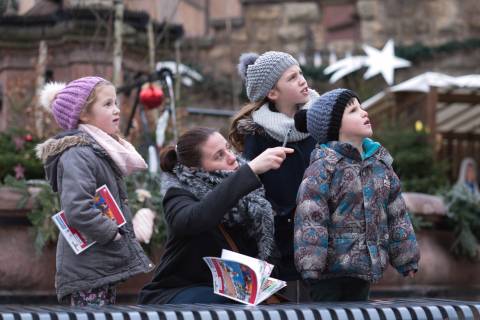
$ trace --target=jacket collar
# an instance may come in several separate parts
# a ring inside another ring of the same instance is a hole
[[[103,157],[108,156],[108,154],[93,138],[84,132],[79,130],[73,130],[57,135],[47,140],[43,143],[39,144],[35,147],[36,153],[37,158],[41,160],[45,163],[49,158],[55,156],[60,155],[67,150],[72,147],[81,146],[90,146],[97,155]]]
[[[375,142],[368,138],[365,138],[362,143],[363,155],[360,155],[359,150],[349,143],[345,143],[338,141],[331,141],[326,144],[322,144],[322,146],[329,148],[335,151],[339,156],[348,158],[348,159],[360,161],[365,160],[365,161],[375,155],[379,151],[381,147],[380,143]],[[386,164],[391,166],[391,161],[390,164]]]

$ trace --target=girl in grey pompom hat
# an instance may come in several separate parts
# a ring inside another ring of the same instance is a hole
[[[302,278],[295,268],[293,256],[293,224],[296,205],[296,196],[303,174],[309,163],[309,157],[316,144],[315,140],[307,133],[300,132],[295,129],[293,116],[300,109],[308,110],[312,104],[319,96],[315,91],[309,88],[297,60],[287,53],[272,51],[260,55],[252,52],[242,54],[239,59],[238,70],[240,75],[246,82],[246,90],[250,103],[241,109],[233,118],[229,137],[233,147],[239,152],[243,152],[243,157],[249,160],[253,159],[266,149],[281,146],[286,140],[286,147],[294,149],[294,153],[288,154],[279,169],[259,175],[266,191],[266,195],[274,210],[275,218],[275,236],[278,247],[282,255],[282,263],[284,267],[280,279],[288,281],[289,293],[283,293],[290,297],[293,301],[297,301],[297,281]],[[308,301],[308,290],[301,284],[300,296],[306,298],[301,301]]]

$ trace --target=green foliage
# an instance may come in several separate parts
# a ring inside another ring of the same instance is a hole
[[[24,175],[26,179],[41,179],[45,177],[45,173],[42,162],[36,158],[34,149],[37,144],[41,142],[40,140],[34,138],[30,141],[26,141],[24,144],[24,150],[15,150],[15,143],[12,139],[19,136],[25,140],[28,133],[28,131],[21,129],[10,129],[9,132],[0,134],[0,181],[3,181],[7,175],[16,175],[13,167],[18,165],[19,162],[25,170]]]
[[[7,9],[8,0],[0,0],[0,13],[2,13],[3,14]],[[19,9],[19,4],[17,0],[11,0],[10,5],[12,9],[17,10]]]
[[[408,213],[412,226],[416,232],[424,228],[432,227],[433,223],[428,221],[424,221],[423,216],[417,215],[414,213],[410,211]]]
[[[22,198],[16,204],[17,209],[22,209],[31,197],[35,198],[32,210],[26,214],[33,226],[28,230],[35,240],[34,246],[37,259],[39,259],[42,253],[42,250],[46,243],[58,241],[59,230],[50,218],[61,210],[58,194],[53,193],[49,184],[43,180],[37,180],[23,181],[17,180],[8,174],[5,179],[5,186],[12,191],[21,194]],[[29,186],[39,186],[30,189]]]
[[[326,75],[324,73],[325,68],[326,70],[326,66],[323,66],[317,67],[305,65],[301,65],[301,68],[303,72],[305,78],[310,78],[316,81],[324,82],[329,81],[330,78],[332,74]]]
[[[454,241],[450,249],[455,255],[466,255],[471,258],[475,258],[478,254],[477,250],[478,238],[480,235],[480,195],[474,195],[470,187],[465,184],[458,184],[444,191],[439,194],[443,199],[446,204],[447,213],[449,217],[448,222],[453,228],[453,233]]]
[[[42,250],[46,243],[56,243],[59,235],[59,230],[51,218],[52,216],[61,211],[60,199],[58,193],[53,193],[53,192],[49,184],[42,180],[39,180],[43,182],[40,186],[40,190],[37,196],[35,196],[35,200],[33,208],[27,215],[33,226],[29,229],[29,233],[34,237],[35,241],[34,245],[37,259],[39,259],[42,253]]]
[[[451,41],[438,46],[430,47],[420,44],[416,44],[408,46],[399,46],[395,48],[395,55],[413,62],[419,62],[417,61],[432,59],[436,54],[445,53],[451,54],[457,51],[467,51],[474,50],[480,48],[480,39],[471,38],[464,41]]]
[[[405,126],[405,123],[412,123],[404,117],[400,117],[393,123],[387,120],[382,121],[380,127],[375,129],[372,139],[378,142],[387,149],[394,159],[393,167],[402,184],[402,191],[411,192],[418,192],[430,194],[435,194],[439,187],[444,186],[447,182],[446,171],[449,165],[444,161],[440,162],[436,162],[435,157],[435,152],[433,144],[429,139],[430,135],[423,131],[416,131],[410,126]]]
[[[146,208],[151,209],[156,215],[153,234],[149,244],[142,244],[142,246],[147,255],[151,256],[154,250],[161,247],[167,239],[167,225],[164,219],[162,203],[163,198],[160,194],[161,182],[159,175],[152,175],[145,171],[141,171],[124,178],[126,184],[130,207],[133,217],[139,209]],[[151,198],[147,198],[143,201],[139,200],[135,191],[138,189],[143,189],[149,191],[151,195]]]
[[[41,256],[43,247],[48,243],[56,243],[58,239],[59,231],[51,217],[61,211],[61,207],[58,193],[53,193],[51,188],[48,182],[44,180],[33,180],[23,181],[17,180],[9,174],[5,179],[5,186],[11,190],[22,195],[16,206],[18,208],[23,208],[24,206],[31,197],[35,198],[33,209],[26,215],[33,225],[29,230],[29,232],[35,240],[34,244],[37,260]],[[160,194],[161,181],[158,175],[151,175],[144,171],[135,173],[125,179],[132,215],[134,216],[137,211],[143,208],[149,208],[156,213],[153,234],[149,244],[142,244],[143,249],[150,257],[154,250],[161,247],[165,242],[167,235],[167,226],[163,216],[162,202],[163,198]],[[151,193],[151,198],[147,198],[143,201],[139,201],[135,190],[144,189]],[[29,189],[32,185],[38,187]]]

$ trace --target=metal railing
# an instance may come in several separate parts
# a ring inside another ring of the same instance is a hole
[[[393,319],[416,320],[431,320],[435,319],[466,320],[480,319],[480,302],[474,302],[434,299],[420,299],[416,300],[373,300],[366,302],[291,303],[253,306],[234,304],[222,304],[208,305],[204,304],[182,305],[115,306],[95,307],[67,307],[63,306],[51,307],[0,307],[0,320],[320,320],[388,320]]]

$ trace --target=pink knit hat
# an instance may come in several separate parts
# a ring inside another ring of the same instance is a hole
[[[40,95],[40,104],[46,109],[52,112],[58,125],[62,128],[67,131],[73,130],[77,128],[78,121],[83,108],[92,90],[99,82],[108,81],[99,77],[84,77],[71,82],[67,85],[64,83],[60,83],[54,82],[46,84]]]

